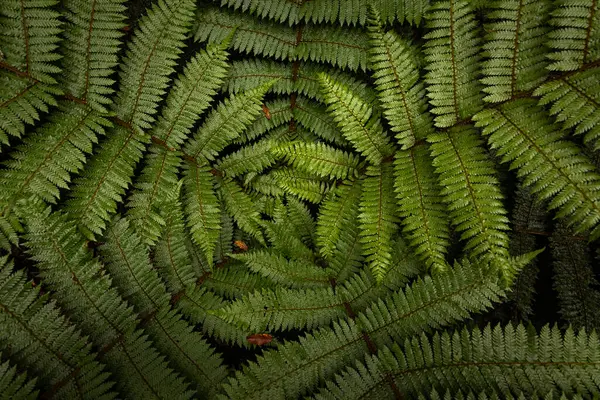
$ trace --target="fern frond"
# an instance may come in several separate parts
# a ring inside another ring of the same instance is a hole
[[[327,275],[333,277],[338,282],[343,282],[355,274],[362,266],[364,261],[363,250],[361,243],[361,233],[359,225],[349,221],[341,232],[339,239],[335,243],[333,253],[328,259]]]
[[[321,142],[313,143],[309,143],[301,141],[296,141],[281,144],[273,148],[272,151],[276,157],[283,158],[287,161],[295,168],[303,172],[331,179],[345,179],[349,177],[355,177],[358,173],[359,159],[356,155],[339,150]]]
[[[588,70],[559,78],[546,83],[535,90],[534,95],[542,97],[539,102],[540,106],[551,105],[550,114],[556,116],[557,121],[562,122],[565,129],[574,129],[575,135],[583,135],[584,142],[593,146],[594,150],[600,150],[600,68],[593,68]]]
[[[99,248],[107,269],[124,298],[132,303],[139,314],[146,316],[144,328],[161,352],[168,355],[169,361],[178,367],[196,386],[198,393],[205,393],[209,395],[217,390],[218,384],[226,375],[221,359],[201,336],[193,333],[193,327],[183,320],[181,315],[171,309],[170,304],[171,297],[150,263],[146,248],[141,239],[130,226],[127,220],[115,218],[107,231],[105,244]]]
[[[243,144],[258,138],[267,132],[271,132],[277,128],[289,122],[294,116],[292,112],[291,99],[287,98],[278,98],[272,101],[267,101],[264,103],[263,114],[265,108],[269,111],[270,119],[260,116],[244,131],[233,142],[237,144]]]
[[[243,174],[252,173],[259,173],[266,169],[275,163],[275,158],[271,149],[276,146],[276,142],[272,141],[267,138],[250,145],[245,146],[239,150],[224,157],[216,162],[215,167],[225,175],[231,177],[235,177]]]
[[[394,397],[388,382],[394,382],[396,388],[401,388],[403,395],[412,397],[435,388],[442,391],[446,389],[469,388],[475,392],[490,389],[509,396],[513,393],[523,393],[530,399],[538,393],[546,393],[559,388],[570,394],[576,391],[583,396],[589,396],[598,392],[600,386],[594,377],[598,372],[597,346],[598,338],[595,333],[589,334],[583,331],[575,335],[570,328],[564,335],[556,328],[543,327],[539,334],[521,325],[491,328],[488,324],[483,330],[476,329],[436,334],[430,339],[424,334],[406,341],[402,347],[394,343],[391,349],[384,349],[375,357],[367,359],[365,363],[347,371],[337,378],[335,383],[329,383],[328,387],[318,399],[334,399],[385,398]]]
[[[364,179],[360,201],[360,212],[358,216],[363,254],[375,278],[380,282],[390,267],[391,255],[391,240],[398,220],[395,214],[394,183],[392,164],[384,164],[379,167],[369,166],[366,171],[367,177]]]
[[[549,1],[521,0],[497,1],[492,2],[488,16],[490,21],[485,26],[486,33],[485,42],[482,47],[484,59],[481,70],[483,76],[480,81],[486,86],[482,89],[487,95],[483,100],[487,102],[499,102],[512,99],[520,92],[525,92],[536,88],[548,75],[546,58],[547,50],[545,44],[548,31],[547,20],[551,5]]]
[[[500,390],[488,390],[482,391],[477,394],[472,391],[459,390],[454,392],[448,389],[443,394],[438,393],[434,388],[427,397],[421,393],[418,398],[420,400],[450,400],[454,399],[459,400],[499,400],[497,399],[513,400],[583,400],[582,395],[577,393],[568,395],[564,392],[560,392],[556,390],[552,390],[547,393],[537,394],[539,393],[533,394],[521,392],[515,395],[503,392]]]
[[[384,111],[384,115],[389,123],[402,150],[412,147],[417,140],[427,137],[433,130],[433,125],[431,117],[427,110],[427,104],[425,98],[425,89],[423,83],[419,78],[419,71],[413,56],[414,51],[409,43],[401,39],[394,31],[383,32],[378,11],[372,9],[369,25],[369,32],[371,48],[369,50],[369,60],[376,89]]]
[[[63,30],[60,14],[54,7],[59,2],[55,0],[40,0],[32,2],[25,2],[18,0],[5,0],[0,13],[0,36],[2,43],[2,49],[3,57],[0,61],[1,68],[8,70],[19,76],[23,76],[33,85],[39,82],[47,84],[56,84],[57,82],[54,76],[61,71],[60,67],[53,63],[62,57],[57,50],[61,39],[59,35]]]
[[[373,164],[378,165],[382,159],[390,156],[393,152],[393,148],[384,132],[377,115],[370,104],[366,103],[346,86],[336,81],[324,74],[319,74],[319,80],[322,86],[326,104],[329,106],[328,110],[333,116],[346,139]]]
[[[0,365],[0,391],[7,399],[22,400],[33,400],[38,398],[39,391],[35,390],[36,378],[32,379],[33,380],[27,378],[26,373],[17,373],[17,366],[13,366],[7,361]]]
[[[229,178],[221,178],[217,180],[217,187],[219,191],[220,197],[224,204],[225,208],[233,218],[240,229],[257,239],[260,243],[264,243],[264,239],[259,227],[260,216],[254,204],[251,199],[242,189],[237,183]]]
[[[192,157],[196,158],[201,156],[209,160],[213,160],[223,148],[224,148],[233,140],[239,137],[240,133],[254,121],[260,113],[262,100],[263,97],[273,82],[265,84],[242,94],[234,95],[223,102],[210,114],[207,117],[203,124],[184,148],[184,152]]]
[[[12,263],[7,262],[7,257],[2,257],[0,262],[0,340],[4,355],[11,356],[35,375],[39,384],[46,390],[46,395],[58,398],[103,399],[115,398],[115,394],[109,391],[114,384],[109,380],[110,375],[106,370],[104,365],[97,361],[98,355],[91,351],[91,344],[61,312],[54,302],[48,302],[28,280],[23,271],[12,271]],[[0,392],[5,396],[10,392],[2,390],[2,378],[0,378]]]
[[[261,225],[264,229],[272,250],[279,253],[279,254],[292,260],[315,262],[315,254],[302,240],[296,227],[288,221],[286,210],[282,209],[284,217],[280,219],[275,217],[276,221],[263,221]]]
[[[250,272],[242,263],[230,260],[225,268],[218,268],[209,276],[203,281],[202,286],[219,296],[232,300],[240,298],[245,295],[249,295],[254,292],[259,290],[273,287],[273,282],[259,274]]]
[[[292,168],[281,168],[273,171],[271,174],[275,179],[279,187],[287,193],[294,195],[301,199],[317,204],[320,203],[324,196],[330,189],[326,179],[312,174],[302,172]]]
[[[558,295],[559,307],[559,312],[563,320],[576,329],[583,328],[590,330],[600,327],[600,316],[597,311],[600,307],[600,285],[594,275],[594,271],[591,264],[591,258],[585,242],[576,239],[570,230],[566,228],[563,224],[559,224],[555,229],[550,239],[550,246],[553,257],[554,280],[553,286]]]
[[[445,269],[447,265],[445,257],[449,243],[449,222],[443,202],[437,176],[432,165],[432,161],[426,144],[406,150],[396,152],[394,175],[395,179],[394,187],[397,194],[398,210],[398,216],[402,218],[403,231],[415,251],[426,264],[428,268]]]
[[[432,106],[431,112],[436,115],[434,120],[437,127],[449,127],[462,120],[468,118],[481,109],[481,92],[478,80],[480,37],[470,2],[463,0],[442,0],[433,3],[426,16],[427,21],[426,25],[431,31],[423,36],[427,41],[424,48],[427,73],[425,77],[429,99]]]
[[[182,205],[179,200],[180,190],[179,184],[174,191],[168,194],[166,201],[163,203],[164,207],[162,214],[165,223],[159,239],[154,250],[153,262],[158,269],[161,277],[165,282],[169,291],[175,294],[194,284],[195,280],[195,273],[192,267],[190,259],[190,255],[185,244],[187,236],[183,219],[183,212]]]
[[[184,183],[184,198],[183,202],[187,219],[187,225],[189,229],[193,240],[202,250],[209,262],[212,262],[216,241],[219,236],[221,213],[218,201],[214,190],[215,181],[209,167],[189,163],[185,165],[183,181]]]
[[[263,353],[256,361],[246,366],[223,386],[229,399],[279,399],[299,397],[324,380],[329,379],[355,360],[363,360],[369,351],[364,336],[368,336],[375,346],[385,345],[389,340],[400,341],[426,330],[445,326],[468,317],[469,312],[487,309],[504,294],[505,289],[500,285],[497,271],[485,271],[479,266],[473,266],[466,262],[464,266],[458,264],[443,274],[437,274],[435,280],[429,277],[418,280],[405,290],[393,294],[384,302],[378,301],[369,309],[352,320],[334,322],[333,327],[322,328],[305,335],[299,342],[288,342],[279,346],[277,350]]]
[[[4,188],[0,194],[3,214],[8,215],[10,209],[21,198],[33,195],[53,204],[60,196],[60,189],[68,187],[71,180],[71,174],[81,170],[88,154],[92,152],[92,145],[97,142],[97,135],[105,135],[105,127],[113,126],[111,122],[86,106],[61,102],[59,111],[55,112],[49,121],[25,139],[23,143],[10,153],[11,158],[5,162],[6,169],[1,172],[0,183]]]
[[[298,96],[292,109],[294,119],[320,138],[337,145],[348,145],[348,141],[343,137],[331,115],[327,112],[325,107],[316,102],[302,96]]]
[[[187,389],[187,383],[170,369],[164,359],[152,346],[143,331],[135,329],[138,322],[131,307],[120,297],[109,276],[105,274],[101,266],[86,250],[85,242],[78,232],[75,223],[68,221],[67,216],[57,213],[50,213],[49,209],[42,211],[44,206],[29,202],[28,207],[20,207],[27,225],[26,244],[40,271],[40,276],[53,292],[53,297],[98,348],[103,349],[103,359],[117,380],[117,389],[126,396],[141,399],[150,397],[179,398],[188,399],[194,394]]]
[[[11,249],[11,245],[18,245],[19,238],[17,232],[10,219],[0,214],[0,249],[6,250],[8,253]]]
[[[149,138],[145,136],[140,136],[134,131],[121,126],[116,126],[101,145],[103,147],[87,162],[83,175],[77,178],[66,205],[65,209],[73,219],[77,221],[80,230],[88,239],[93,240],[95,236],[102,233],[111,214],[116,211],[117,205],[131,181],[135,166],[141,157]]]
[[[286,223],[290,225],[294,231],[296,236],[300,238],[306,245],[310,245],[314,243],[316,236],[316,222],[312,215],[310,210],[305,203],[292,196],[286,196],[286,206],[287,213],[284,220],[280,223]]]
[[[221,203],[221,218],[220,222],[221,228],[219,232],[219,237],[216,245],[214,258],[215,262],[221,262],[226,258],[228,254],[232,252],[234,226],[232,218],[227,212]]]
[[[106,108],[113,100],[109,98],[115,90],[111,87],[114,83],[112,75],[118,63],[118,54],[123,34],[121,29],[125,24],[125,0],[96,0],[88,2],[73,0],[68,0],[63,3],[66,18],[68,22],[65,26],[65,39],[62,43],[64,57],[62,61],[64,71],[61,77],[61,84],[69,94],[81,100],[94,109],[101,112],[107,112]]]
[[[565,219],[578,233],[589,229],[592,240],[600,235],[600,178],[591,162],[585,158],[578,147],[569,141],[564,140],[564,133],[556,129],[551,123],[546,112],[538,106],[534,100],[523,99],[502,105],[497,109],[483,111],[474,118],[479,126],[484,127],[483,134],[489,136],[488,140],[492,148],[496,148],[503,162],[511,162],[511,169],[518,169],[518,175],[524,179],[522,184],[531,188],[532,193],[542,200],[550,200],[548,206],[550,210],[558,209],[557,216]]]
[[[139,22],[139,26],[129,46],[123,59],[119,82],[120,88],[113,109],[119,118],[135,127],[145,130],[151,128],[155,120],[154,114],[169,83],[169,77],[173,71],[189,31],[189,26],[193,18],[195,5],[192,0],[184,0],[168,1],[160,0],[148,10],[148,14],[142,17]]]
[[[596,1],[566,0],[560,0],[556,2],[550,23],[555,29],[548,34],[548,46],[555,51],[548,54],[548,58],[551,62],[547,69],[554,71],[570,71],[579,69],[585,65],[600,59],[600,4]]]
[[[505,210],[502,204],[503,197],[499,189],[499,184],[493,163],[486,154],[478,134],[471,126],[453,128],[447,132],[433,134],[429,138],[434,167],[439,176],[439,182],[442,188],[441,193],[448,206],[451,222],[461,234],[461,239],[466,241],[465,249],[473,257],[482,257],[500,261],[507,258],[508,238],[506,232],[509,228]]]
[[[272,251],[258,250],[243,253],[230,255],[232,258],[243,262],[249,269],[266,277],[278,284],[293,288],[305,288],[328,287],[329,281],[324,269],[321,268],[316,265],[305,260],[287,260],[282,256]]]

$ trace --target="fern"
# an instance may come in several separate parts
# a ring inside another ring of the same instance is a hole
[[[31,380],[27,379],[26,374],[21,374],[17,375],[17,370],[15,366],[11,367],[9,362],[0,363],[0,389],[5,397],[17,400],[28,399],[32,400],[38,397],[38,391],[34,390],[35,379]]]

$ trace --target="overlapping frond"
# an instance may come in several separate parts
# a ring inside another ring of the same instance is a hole
[[[546,56],[547,50],[545,44],[549,28],[547,24],[547,19],[551,6],[550,1],[525,0],[493,1],[487,15],[489,22],[485,27],[486,33],[485,42],[482,47],[484,59],[481,70],[483,77],[480,81],[486,86],[482,89],[487,95],[483,100],[489,102],[499,102],[508,100],[515,97],[518,93],[534,89],[544,80],[548,73]]]
[[[118,63],[117,54],[121,48],[125,15],[125,0],[96,0],[88,1],[68,0],[63,2],[64,14],[68,22],[65,26],[64,39],[62,43],[64,57],[62,61],[64,68],[60,79],[63,87],[70,94],[96,110],[103,112],[107,111],[107,107],[113,101],[110,97],[114,91],[112,87],[114,83],[113,72]]]
[[[281,168],[273,171],[270,175],[274,178],[278,188],[282,189],[287,193],[294,195],[302,199],[316,204],[320,203],[327,192],[331,189],[327,179],[307,172],[300,171],[294,168]]]
[[[224,204],[225,208],[233,218],[239,228],[255,238],[262,243],[264,242],[263,234],[260,230],[259,225],[260,216],[255,204],[249,196],[235,181],[230,178],[225,177],[217,180],[217,186],[219,190],[220,197]]]
[[[316,399],[394,398],[394,392],[388,383],[392,381],[404,396],[412,397],[435,388],[440,391],[469,387],[476,393],[490,389],[510,398],[515,394],[522,393],[528,398],[560,388],[569,394],[577,393],[584,397],[596,395],[600,385],[594,377],[598,372],[598,338],[596,334],[582,331],[576,334],[570,329],[564,334],[556,328],[544,327],[538,335],[535,330],[526,328],[522,325],[501,327],[488,325],[483,329],[463,330],[436,334],[430,339],[424,334],[405,341],[402,346],[396,344],[337,377]]]
[[[547,56],[550,61],[549,69],[553,71],[570,71],[579,69],[585,65],[600,60],[600,5],[597,1],[569,0],[558,0],[555,5],[550,23],[554,29],[548,35],[548,45],[553,51]]]
[[[10,361],[4,361],[0,366],[0,392],[7,398],[18,400],[33,400],[38,398],[39,391],[35,389],[36,379],[28,379],[26,373],[18,373],[16,365],[11,366]]]
[[[575,135],[583,135],[584,142],[591,145],[596,150],[600,149],[600,68],[597,67],[571,75],[566,75],[546,83],[535,90],[534,95],[541,96],[540,105],[551,105],[550,114],[556,116],[557,121],[562,122],[565,129],[574,129]]]
[[[429,137],[434,166],[439,176],[439,182],[442,188],[441,193],[447,204],[451,222],[461,234],[461,239],[467,242],[465,248],[473,258],[479,256],[500,261],[506,258],[508,245],[508,221],[502,202],[503,196],[499,189],[498,181],[493,163],[486,154],[478,134],[471,126],[455,127],[446,132],[435,133]]]
[[[438,182],[438,177],[432,165],[432,161],[427,143],[407,150],[401,150],[396,153],[394,173],[395,177],[394,188],[396,194],[398,206],[398,215],[401,219],[406,238],[419,256],[429,268],[440,269],[445,269],[447,264],[445,259],[445,255],[450,242],[449,221],[441,194],[442,189]]]
[[[482,132],[489,136],[488,140],[492,148],[496,148],[503,162],[510,162],[511,168],[518,170],[518,174],[523,180],[524,186],[528,186],[535,195],[542,200],[549,200],[548,209],[557,211],[557,216],[566,219],[576,232],[590,231],[592,240],[600,235],[600,177],[591,163],[576,145],[566,140],[564,133],[550,123],[547,113],[532,100],[522,99],[505,104],[497,109],[484,110],[475,117],[478,126],[484,127]]]
[[[423,83],[419,78],[419,72],[413,56],[414,50],[410,48],[411,44],[401,38],[393,31],[384,32],[380,21],[379,12],[373,9],[370,20],[369,33],[370,38],[369,61],[378,95],[384,110],[384,115],[389,122],[399,144],[403,150],[411,147],[418,140],[426,137],[434,130],[430,114],[427,111],[427,104],[425,98],[425,89]]]
[[[371,105],[364,101],[345,85],[336,81],[331,77],[324,74],[319,74],[319,80],[322,86],[326,104],[329,106],[328,110],[333,116],[346,139],[373,164],[378,165],[382,159],[390,156],[393,152],[393,147],[384,131],[377,114]]]
[[[23,271],[12,271],[12,263],[7,263],[7,257],[2,257],[0,263],[0,347],[5,355],[10,356],[35,374],[37,382],[44,390],[47,397],[83,399],[113,399],[116,393],[109,391],[113,385],[110,375],[103,364],[97,361],[98,355],[91,351],[91,344],[80,332],[75,325],[66,318],[56,304],[41,296],[39,288],[35,288],[27,279]],[[8,399],[12,397],[6,395],[11,392],[6,387],[3,391],[0,384],[0,393]]]
[[[427,21],[426,25],[431,31],[424,36],[427,41],[424,49],[427,64],[424,68],[428,71],[425,77],[429,100],[432,107],[431,112],[436,115],[434,120],[437,127],[448,127],[453,125],[457,122],[468,118],[481,109],[481,92],[478,80],[480,37],[474,15],[469,1],[463,0],[444,0],[434,2],[426,15]]]

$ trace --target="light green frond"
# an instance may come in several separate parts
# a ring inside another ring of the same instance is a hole
[[[60,102],[60,111],[54,113],[48,122],[26,138],[23,143],[10,153],[11,158],[3,163],[6,167],[0,179],[3,189],[0,193],[3,214],[8,215],[9,210],[21,198],[33,195],[54,204],[60,195],[60,190],[68,187],[71,180],[71,174],[78,172],[82,169],[88,154],[92,152],[92,147],[97,141],[97,135],[105,135],[105,127],[113,126],[108,120],[86,106],[64,102]]]
[[[316,235],[316,223],[311,213],[311,211],[305,203],[293,196],[286,196],[286,206],[287,214],[285,218],[285,223],[289,224],[295,232],[295,233],[305,244],[310,246],[314,243]]]
[[[259,274],[251,272],[240,262],[230,260],[226,267],[216,269],[202,284],[203,287],[218,295],[228,299],[233,300],[252,293],[258,290],[273,287],[273,282]]]
[[[363,255],[377,281],[381,281],[390,267],[391,255],[391,244],[392,236],[397,228],[397,222],[395,201],[393,193],[394,189],[394,181],[392,165],[388,163],[377,167],[369,166],[366,172],[367,176],[363,182],[360,203],[360,213],[358,217]]]
[[[264,238],[259,226],[260,218],[259,213],[251,199],[236,182],[229,178],[217,179],[217,188],[221,199],[224,203],[225,208],[233,218],[239,228],[253,237],[257,239],[260,243],[264,243]]]
[[[509,229],[505,210],[502,203],[503,198],[494,165],[482,146],[482,141],[475,129],[469,126],[464,126],[431,135],[428,140],[431,144],[431,152],[441,188],[441,193],[447,204],[451,221],[457,231],[461,233],[460,239],[466,241],[465,249],[473,257],[479,257],[501,261],[508,256],[508,237],[506,233]]]
[[[597,1],[575,0],[557,0],[549,23],[554,28],[549,34],[547,44],[554,52],[548,54],[548,58],[551,62],[548,68],[553,71],[570,71],[579,69],[587,64],[600,60],[600,5]]]
[[[191,264],[190,255],[185,244],[187,236],[184,223],[183,212],[183,207],[179,200],[181,186],[181,182],[169,195],[163,204],[163,208],[161,214],[165,222],[160,238],[154,249],[153,258],[153,263],[157,268],[161,277],[165,282],[169,291],[175,294],[194,284],[196,276]]]
[[[69,94],[83,101],[92,108],[101,112],[107,112],[106,106],[112,103],[110,96],[114,93],[113,85],[114,81],[113,73],[118,63],[118,53],[121,46],[123,33],[122,29],[125,25],[125,0],[95,0],[89,1],[67,0],[62,3],[68,23],[65,26],[65,39],[62,43],[64,57],[62,63],[64,68],[60,79],[63,86]]]
[[[37,383],[50,394],[55,387],[53,395],[57,398],[92,399],[100,398],[107,400],[115,397],[115,393],[109,392],[113,384],[104,365],[97,361],[97,355],[91,351],[91,345],[75,326],[64,316],[54,302],[49,302],[46,297],[40,296],[40,289],[33,287],[33,282],[29,282],[23,271],[13,271],[12,265],[4,256],[0,261],[0,349],[37,377]],[[2,389],[3,378],[0,378],[0,392],[4,397],[11,391],[6,387]],[[14,399],[9,395],[6,399]]]
[[[319,74],[319,80],[322,86],[326,104],[329,106],[328,110],[333,116],[345,138],[373,164],[378,165],[382,159],[390,156],[393,152],[393,148],[380,123],[379,117],[371,105],[363,101],[360,97],[355,95],[348,87],[324,74]]]
[[[287,193],[296,196],[301,199],[315,204],[319,204],[325,195],[330,189],[327,179],[305,172],[299,171],[294,168],[280,168],[269,174],[274,178],[278,188],[282,189]]]
[[[265,289],[250,294],[216,311],[218,315],[250,332],[256,332],[267,331],[271,332],[298,329],[306,329],[311,330],[328,324],[333,321],[345,316],[346,312],[340,298],[336,296],[331,288],[297,290],[278,287],[272,290]]]
[[[7,399],[20,400],[33,400],[37,399],[39,395],[39,391],[34,389],[38,379],[28,379],[26,373],[17,373],[17,366],[11,366],[10,361],[6,361],[0,365],[0,391]]]
[[[320,138],[337,145],[349,145],[348,141],[344,138],[332,116],[328,113],[325,107],[316,102],[302,96],[298,96],[294,105],[293,112],[294,119]]]
[[[427,41],[424,49],[427,64],[425,68],[428,72],[425,77],[429,100],[432,107],[431,112],[436,115],[434,120],[437,127],[449,127],[464,119],[468,118],[481,109],[481,90],[478,80],[480,37],[474,14],[471,9],[470,2],[465,0],[440,0],[433,3],[426,16],[427,20],[426,26],[431,30],[424,37]]]
[[[356,225],[356,221],[359,213],[359,200],[362,192],[361,181],[358,180],[354,182],[347,182],[329,193],[320,206],[316,232],[317,236],[316,243],[319,248],[320,254],[327,259],[331,260],[336,248],[339,248],[339,243],[343,236]]]
[[[547,19],[551,6],[550,1],[544,0],[494,0],[487,14],[489,21],[484,28],[486,32],[485,42],[482,47],[484,59],[481,70],[483,77],[480,81],[486,86],[482,89],[488,95],[482,100],[493,103],[510,100],[520,93],[535,89],[548,75],[546,56],[548,50],[545,45],[549,28],[547,24]]]
[[[118,95],[112,110],[124,121],[144,130],[151,128],[155,120],[154,116],[162,97],[166,90],[188,33],[195,6],[193,0],[180,0],[170,1],[160,0],[149,9],[147,14],[139,19],[139,26],[133,37],[122,61],[119,81],[120,85]]]
[[[512,398],[511,393],[524,393],[528,399],[537,398],[536,393],[548,393],[559,388],[570,394],[577,392],[586,397],[597,393],[600,386],[594,377],[598,370],[598,338],[595,333],[589,334],[583,331],[576,334],[570,329],[563,333],[556,328],[543,327],[539,334],[521,325],[504,327],[487,325],[483,330],[477,329],[437,333],[430,339],[424,334],[405,341],[403,347],[395,343],[391,349],[384,349],[376,356],[338,376],[335,383],[331,382],[317,399],[328,399],[393,398],[393,392],[388,383],[393,382],[397,388],[402,388],[402,395],[412,397],[435,388],[442,391],[446,388],[470,388],[475,392],[491,389],[503,394],[501,398]]]
[[[304,243],[297,228],[288,221],[285,207],[282,211],[284,218],[279,219],[275,216],[275,221],[263,221],[262,225],[265,231],[265,234],[270,244],[270,248],[281,255],[292,260],[314,262],[315,258],[314,252]]]
[[[264,116],[260,116],[245,130],[233,142],[237,144],[243,144],[253,140],[263,135],[267,132],[271,132],[277,128],[289,122],[294,116],[292,112],[291,102],[291,98],[277,98],[276,100],[263,102],[263,112]],[[270,118],[267,118],[265,111],[265,107],[268,111]]]
[[[295,168],[303,172],[331,179],[345,179],[349,177],[355,177],[358,173],[359,159],[355,154],[339,150],[321,142],[311,143],[300,141],[284,143],[272,148],[273,154],[279,158],[283,158]]]
[[[575,135],[583,135],[584,142],[591,145],[596,150],[600,150],[600,68],[596,67],[588,70],[559,78],[546,83],[534,91],[534,96],[542,96],[539,102],[541,106],[551,105],[550,114],[555,116],[557,121],[562,122],[565,129],[574,129]]]
[[[248,173],[259,173],[266,169],[275,163],[275,158],[271,149],[278,144],[266,138],[250,145],[245,146],[239,150],[224,157],[216,162],[215,167],[225,175],[230,177],[234,177]]]
[[[273,83],[272,81],[242,94],[234,95],[227,99],[216,107],[216,109],[209,114],[203,124],[193,136],[184,149],[185,153],[195,158],[200,156],[209,160],[213,160],[217,157],[219,152],[227,146],[230,142],[238,137],[258,116],[261,110],[262,99],[266,92]]]
[[[211,173],[210,167],[186,163],[184,170],[183,182],[184,188],[183,203],[185,211],[187,224],[193,240],[202,250],[207,260],[212,263],[214,249],[219,236],[221,213],[219,203],[215,193],[215,181],[214,177]]]
[[[133,130],[120,126],[115,126],[110,132],[107,139],[101,143],[101,149],[93,155],[86,165],[81,176],[76,179],[65,208],[71,218],[76,221],[82,233],[91,240],[97,235],[102,233],[110,216],[115,212],[120,201],[131,181],[135,166],[141,157],[149,138],[138,134]]]
[[[405,236],[418,255],[426,264],[428,268],[439,269],[445,269],[447,265],[445,258],[450,241],[449,226],[449,219],[444,205],[438,178],[433,167],[428,145],[425,143],[407,150],[398,151],[396,155],[394,172],[395,176],[394,186],[398,205],[398,215],[401,219]]]
[[[363,249],[361,243],[360,228],[358,224],[349,222],[345,224],[345,228],[341,231],[339,239],[335,243],[333,253],[328,259],[327,275],[333,277],[338,282],[342,282],[353,276],[362,268],[364,260]]]
[[[129,398],[146,399],[150,396],[189,399],[194,393],[187,388],[187,383],[170,368],[162,355],[157,352],[142,330],[136,330],[138,321],[130,305],[124,301],[101,266],[86,249],[85,240],[77,231],[76,224],[67,220],[67,216],[57,213],[52,213],[42,205],[30,202],[26,207],[20,207],[27,225],[26,243],[44,281],[61,307],[92,341],[96,347],[105,349],[103,360],[117,381],[117,389]]]
[[[582,153],[576,145],[566,140],[564,133],[551,124],[547,113],[532,100],[523,99],[505,104],[495,110],[485,110],[476,116],[477,125],[483,127],[483,135],[489,135],[488,140],[492,148],[496,148],[503,162],[510,162],[511,169],[517,169],[519,177],[523,178],[523,185],[528,187],[540,200],[549,200],[548,207],[551,210],[557,209],[557,217],[565,218],[577,233],[589,230],[592,239],[597,238],[600,234],[600,178],[593,165]]]
[[[304,260],[287,260],[282,256],[274,252],[262,250],[257,250],[239,254],[233,254],[231,258],[244,262],[249,269],[266,277],[280,285],[293,288],[306,288],[329,287],[329,281],[324,269],[314,264]]]
[[[419,71],[413,56],[414,51],[409,42],[401,38],[393,31],[384,32],[379,19],[379,14],[373,10],[369,26],[369,32],[371,48],[369,50],[369,60],[376,89],[384,110],[383,114],[389,122],[401,149],[411,148],[417,140],[427,137],[433,130],[433,125],[431,117],[427,110],[427,104],[425,98],[425,89],[423,83],[419,78]]]

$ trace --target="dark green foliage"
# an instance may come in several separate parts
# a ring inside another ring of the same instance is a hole
[[[600,393],[598,260],[600,229],[600,177],[597,151],[600,143],[600,3],[596,0],[132,0],[0,0],[0,395],[1,399],[301,399],[593,399]]]

